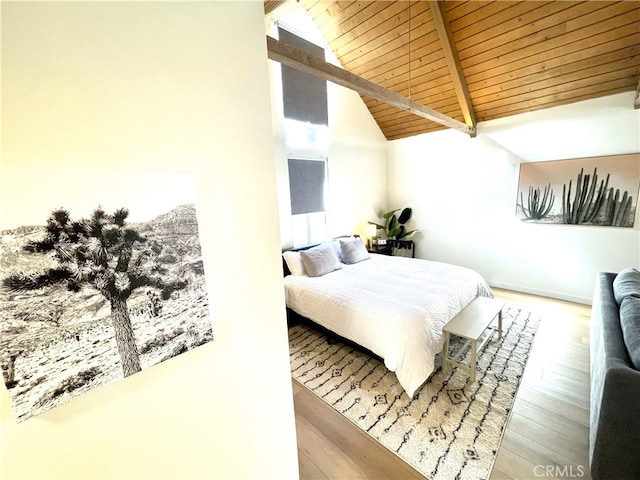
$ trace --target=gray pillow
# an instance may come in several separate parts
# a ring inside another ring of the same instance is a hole
[[[327,248],[316,248],[300,252],[300,254],[304,268],[308,276],[313,277],[321,276],[338,269],[342,267],[335,251],[331,246],[327,246]]]
[[[349,241],[340,240],[340,244],[342,256],[343,263],[348,264],[353,264],[371,258],[361,239],[357,238]]]
[[[630,268],[625,269],[618,273],[613,282],[613,291],[616,302],[620,305],[625,297],[631,296],[640,297],[640,272],[635,268],[630,267]]]
[[[628,352],[632,365],[636,370],[640,370],[640,298],[632,296],[624,298],[620,307],[620,323],[622,330],[624,342]]]
[[[331,240],[329,241],[325,241],[318,245],[313,247],[308,250],[316,250],[321,249],[332,248],[336,254],[336,255],[341,262],[341,253],[340,244],[338,240]]]

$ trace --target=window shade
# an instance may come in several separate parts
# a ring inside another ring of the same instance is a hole
[[[326,165],[324,159],[320,160],[313,160],[293,158],[288,159],[290,194],[291,200],[292,215],[305,214],[324,211],[324,193]]]
[[[328,125],[327,90],[327,85],[325,80],[281,64],[282,73],[284,112],[284,117],[318,125]],[[324,60],[324,49],[293,34],[279,27],[279,40]]]

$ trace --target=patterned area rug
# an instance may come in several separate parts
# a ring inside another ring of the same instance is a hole
[[[503,311],[503,338],[498,342],[496,334],[479,356],[476,382],[470,383],[466,373],[457,369],[446,371],[441,370],[441,354],[436,357],[436,368],[431,377],[411,399],[404,393],[393,372],[388,371],[381,361],[355,348],[304,324],[299,324],[289,329],[290,357],[292,377],[431,480],[460,479],[476,480],[489,478],[506,423],[509,417],[539,322],[539,317],[507,305]]]

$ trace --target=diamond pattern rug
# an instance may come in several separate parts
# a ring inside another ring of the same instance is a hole
[[[506,423],[509,417],[540,319],[535,315],[508,305],[503,310],[503,338],[499,342],[495,334],[478,357],[476,382],[471,383],[467,374],[457,369],[445,371],[441,370],[441,355],[436,356],[436,370],[411,400],[404,392],[393,372],[388,371],[382,362],[360,349],[342,342],[305,324],[298,324],[289,330],[290,358],[292,377],[431,480],[460,479],[476,480],[489,478]]]

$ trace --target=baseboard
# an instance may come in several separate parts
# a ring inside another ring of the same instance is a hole
[[[578,303],[588,305],[592,305],[592,297],[585,297],[566,294],[558,292],[538,289],[524,286],[498,282],[492,282],[490,286],[497,288],[535,295]]]

